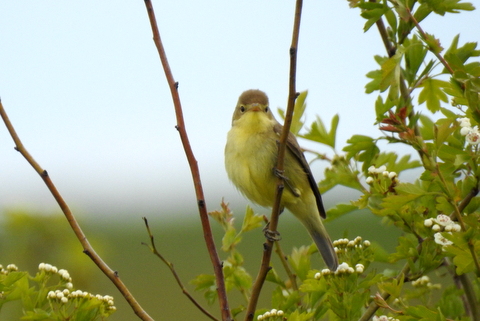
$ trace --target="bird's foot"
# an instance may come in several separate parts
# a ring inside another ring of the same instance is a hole
[[[284,175],[284,171],[279,169],[275,167],[274,169],[273,167],[273,172],[275,176],[282,179],[294,196],[299,197],[300,195],[300,194],[297,188],[296,188],[290,184],[289,179],[288,177]]]
[[[277,231],[273,231],[269,229],[269,223],[267,223],[267,224],[263,229],[264,234],[267,240],[271,241],[272,242],[280,241],[281,240],[281,236],[279,232]]]

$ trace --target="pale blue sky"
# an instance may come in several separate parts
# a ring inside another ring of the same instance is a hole
[[[143,1],[46,1],[0,1],[0,96],[10,118],[27,148],[48,172],[69,204],[81,213],[104,213],[131,212],[141,216],[145,211],[163,213],[172,206],[181,205],[179,212],[194,216],[196,209],[191,177],[175,126],[176,122],[170,95],[153,41]],[[187,130],[200,167],[209,210],[216,208],[222,197],[244,208],[247,203],[228,181],[223,164],[223,150],[232,112],[238,96],[244,90],[256,87],[267,92],[272,107],[284,106],[287,98],[288,69],[294,1],[196,1],[190,0],[154,1],[156,15],[173,74],[178,82]],[[365,95],[366,73],[377,68],[372,55],[386,53],[375,27],[363,34],[363,20],[356,9],[349,9],[347,1],[305,1],[299,46],[297,90],[309,89],[307,124],[319,113],[327,124],[335,113],[340,115],[338,151],[352,134],[377,135],[372,107],[377,95]],[[13,150],[13,143],[4,126],[0,124],[0,209],[22,206],[42,210],[57,210],[57,206],[40,179],[21,156]],[[461,42],[478,40],[479,11],[429,18],[422,24],[426,32],[435,33],[447,48],[455,34],[461,33]],[[322,166],[314,166],[317,181],[323,177]],[[332,153],[323,146],[311,146],[324,152]]]

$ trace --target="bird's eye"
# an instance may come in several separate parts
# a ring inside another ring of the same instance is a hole
[[[245,112],[245,107],[244,106],[240,106],[240,110],[242,113]]]
[[[270,111],[269,110],[269,108],[267,105],[264,110],[266,112]]]

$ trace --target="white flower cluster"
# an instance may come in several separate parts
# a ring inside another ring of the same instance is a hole
[[[446,232],[450,234],[453,232],[457,232],[461,230],[461,226],[453,221],[451,220],[449,216],[444,214],[440,214],[435,218],[426,219],[423,224],[427,227],[431,227],[434,232],[435,232],[434,237],[435,242],[443,247],[454,244],[451,241],[444,237],[444,235],[440,232]]]
[[[334,249],[337,254],[345,252],[346,250],[353,249],[362,249],[362,248],[370,246],[370,241],[366,240],[362,242],[362,237],[358,236],[355,239],[351,240],[346,239],[346,238],[335,240],[331,243],[333,243]]]
[[[458,120],[460,124],[461,129],[460,131],[461,135],[466,136],[466,141],[471,145],[476,145],[480,143],[480,135],[479,131],[478,126],[474,126],[472,129],[470,121],[468,118],[462,118]]]
[[[359,263],[360,264],[356,264],[355,268],[349,266],[348,263],[343,262],[339,265],[335,271],[332,271],[328,269],[324,269],[320,272],[316,273],[313,277],[318,280],[319,279],[323,276],[332,275],[352,274],[355,273],[359,274],[363,273],[364,269],[364,265]]]
[[[375,321],[399,321],[398,319],[391,317],[387,317],[386,315],[382,315],[380,316],[374,316],[372,320]]]
[[[10,272],[18,271],[18,267],[14,264],[10,264],[6,266],[6,268],[2,267],[4,266],[0,264],[0,274],[5,274],[5,275],[9,273]]]
[[[257,318],[257,320],[267,320],[271,318],[280,317],[282,317],[284,314],[285,313],[281,310],[273,309],[269,311],[268,311],[263,314],[259,315]]]
[[[61,279],[68,283],[65,285],[67,289],[72,289],[73,287],[72,280],[67,270],[63,269],[58,269],[57,267],[47,263],[40,263],[38,267],[39,271],[45,271],[46,273],[57,274],[59,275]]]
[[[392,180],[392,182],[398,182],[398,176],[396,172],[388,172],[385,165],[383,165],[378,168],[377,168],[373,165],[368,168],[368,174],[371,175],[366,178],[366,183],[369,184],[373,184],[375,180],[374,181],[374,177],[381,175]]]
[[[443,232],[441,231],[450,232],[457,232],[461,230],[461,229],[460,225],[451,220],[449,216],[444,214],[439,214],[436,218],[432,218],[426,219],[423,224],[427,227],[431,227],[434,232]]]
[[[80,299],[91,299],[95,298],[102,302],[106,304],[108,310],[116,310],[113,297],[108,295],[103,296],[98,294],[94,295],[90,293],[78,290],[71,292],[73,287],[72,280],[68,271],[64,269],[58,269],[57,267],[47,263],[40,263],[38,267],[40,271],[44,271],[46,273],[57,274],[62,280],[66,282],[64,290],[49,291],[47,295],[47,299],[59,301],[64,304],[68,303],[70,300],[79,298]]]
[[[91,299],[95,298],[103,302],[107,305],[107,309],[116,310],[113,297],[108,295],[103,296],[98,294],[94,295],[90,293],[78,290],[71,292],[67,289],[62,290],[48,291],[47,298],[51,300],[57,300],[64,304],[68,303],[70,300],[78,298],[81,299]]]
[[[441,288],[441,284],[432,284],[428,276],[422,276],[416,280],[412,281],[412,286],[417,287],[426,287],[430,289],[439,289]]]

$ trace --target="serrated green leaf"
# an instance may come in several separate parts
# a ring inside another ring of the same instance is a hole
[[[294,135],[298,135],[299,132],[302,128],[304,124],[301,119],[303,118],[304,113],[307,106],[306,104],[306,100],[308,93],[308,91],[302,91],[296,99],[294,109],[290,130]]]
[[[301,137],[313,141],[335,148],[336,133],[339,121],[339,116],[335,115],[332,119],[331,124],[331,128],[328,132],[321,118],[317,116],[317,121],[313,122],[308,132],[303,135],[298,135]]]
[[[263,216],[255,214],[253,210],[250,206],[247,206],[247,208],[245,212],[244,220],[243,220],[241,232],[247,232],[261,226],[263,222]]]
[[[427,108],[433,113],[434,113],[440,110],[440,101],[448,102],[448,97],[441,88],[449,87],[449,83],[438,79],[426,78],[422,83],[421,87],[423,87],[422,91],[420,92],[418,100],[419,104],[426,102]]]

